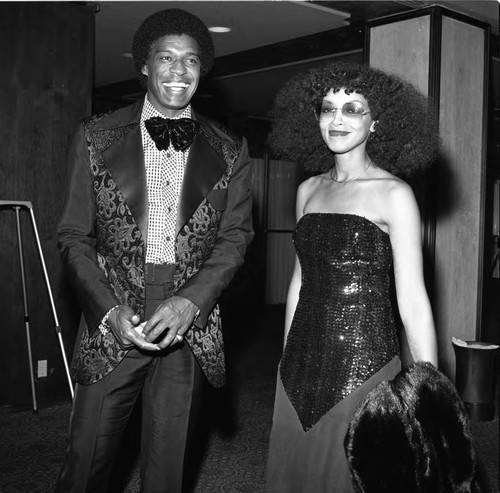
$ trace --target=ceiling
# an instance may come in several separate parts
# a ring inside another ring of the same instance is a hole
[[[233,29],[228,34],[212,34],[217,58],[340,28],[355,20],[366,20],[407,10],[438,4],[470,15],[491,24],[498,35],[499,0],[445,1],[434,2],[424,1],[314,1],[271,1],[267,0],[249,1],[216,1],[212,0],[196,1],[107,1],[96,2],[95,69],[95,86],[100,87],[135,78],[132,58],[122,55],[130,51],[131,42],[134,32],[145,18],[156,11],[168,8],[182,8],[200,17],[209,26],[225,24]]]
[[[208,27],[222,25],[231,27],[231,32],[222,34],[212,33],[216,56],[220,57],[255,48],[344,26],[344,21],[350,15],[307,2],[271,1],[206,1],[169,1],[165,2],[105,1],[100,4],[100,11],[96,17],[96,60],[95,85],[100,86],[131,78],[135,76],[132,60],[124,57],[121,53],[130,52],[131,41],[135,30],[146,17],[159,10],[170,8],[182,8],[200,17]]]
[[[214,66],[208,78],[202,81],[193,99],[193,103],[197,110],[226,124],[236,132],[247,137],[252,155],[260,155],[270,121],[269,113],[279,88],[297,73],[317,66],[332,58],[363,62],[365,26],[367,21],[437,4],[466,14],[492,25],[492,31],[498,35],[499,0],[445,1],[370,1],[366,0],[302,1],[275,0],[233,1],[229,0],[179,1],[106,1],[96,4],[95,73],[93,111],[98,113],[115,109],[135,101],[145,94],[135,74],[132,58],[122,55],[130,52],[133,34],[143,20],[152,13],[167,8],[183,8],[198,16],[209,26],[222,24],[233,28],[229,34],[213,34],[216,56]],[[495,46],[493,50],[498,61],[498,36],[495,36]]]

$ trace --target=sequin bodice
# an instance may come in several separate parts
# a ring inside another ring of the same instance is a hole
[[[313,213],[304,215],[298,223],[293,237],[302,272],[302,281],[299,299],[280,366],[280,374],[286,391],[305,430],[313,426],[322,416],[391,360],[399,351],[389,294],[390,274],[392,263],[392,253],[389,236],[369,220],[360,216],[347,214]]]

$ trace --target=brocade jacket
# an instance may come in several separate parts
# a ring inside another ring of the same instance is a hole
[[[113,370],[127,354],[118,344],[110,330],[104,337],[97,328],[105,313],[116,304],[128,305],[143,318],[145,295],[144,271],[148,220],[148,203],[146,177],[140,123],[143,100],[130,106],[105,115],[94,116],[81,121],[73,141],[69,155],[71,174],[67,201],[58,229],[58,244],[70,281],[76,292],[83,314],[77,345],[71,367],[71,374],[78,383],[86,385],[95,383]],[[193,111],[193,118],[199,121],[201,128],[190,148],[180,196],[176,229],[174,293],[190,300],[200,309],[200,315],[185,335],[185,339],[210,383],[217,387],[225,383],[224,351],[218,299],[243,261],[246,249],[253,236],[249,182],[249,160],[246,142],[235,137],[225,128]]]

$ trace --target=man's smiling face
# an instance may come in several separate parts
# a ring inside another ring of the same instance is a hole
[[[166,116],[171,118],[180,114],[189,103],[199,84],[201,68],[198,43],[191,36],[184,35],[166,35],[156,40],[152,45],[146,65],[142,68],[142,73],[148,77],[147,84],[148,99],[155,108]]]

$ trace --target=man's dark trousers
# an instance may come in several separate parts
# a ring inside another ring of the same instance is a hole
[[[65,467],[61,473],[56,491],[62,493],[104,493],[110,491],[112,479],[111,474],[134,406],[142,391],[141,471],[142,489],[145,493],[181,493],[185,453],[188,437],[192,430],[202,391],[203,375],[188,345],[182,342],[157,353],[145,352],[132,349],[113,371],[96,383],[86,386],[77,384],[70,426],[70,446]],[[174,266],[146,264],[146,290],[145,321],[149,318],[160,304],[172,294]]]

